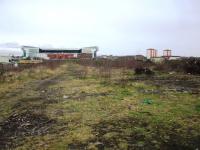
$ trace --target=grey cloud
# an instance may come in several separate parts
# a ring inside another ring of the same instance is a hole
[[[121,55],[141,53],[145,54],[145,48],[154,47],[158,49],[170,48],[173,49],[175,54],[179,55],[196,56],[200,56],[200,45],[198,41],[200,37],[200,20],[199,16],[200,12],[200,4],[199,0],[126,0],[123,1],[119,0],[83,0],[32,0],[28,1],[24,0],[0,0],[0,43],[4,42],[15,41],[19,42],[20,44],[43,45],[50,44],[56,46],[77,47],[93,45],[98,45],[101,49],[101,53]]]

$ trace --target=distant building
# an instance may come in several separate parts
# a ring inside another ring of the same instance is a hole
[[[122,56],[118,58],[122,58],[128,60],[133,60],[142,61],[146,61],[146,57],[142,55],[131,55],[127,56]]]
[[[150,59],[152,62],[156,63],[160,63],[164,61],[166,59],[163,57],[154,57]]]
[[[179,60],[183,57],[178,56],[174,56],[168,57],[160,56],[162,57],[155,57],[150,59],[151,61],[156,63],[160,63],[166,60]]]
[[[119,59],[128,60],[133,60],[142,61],[146,61],[147,60],[145,56],[141,55],[135,55],[121,56],[106,55],[102,55],[97,58],[100,58],[114,60],[118,59],[119,61]]]
[[[163,51],[163,57],[165,57],[165,59],[170,59],[171,56],[172,58],[172,50],[168,49],[164,50]]]
[[[152,48],[148,48],[150,49],[147,49],[147,59],[151,59],[152,58],[157,57],[157,50]]]
[[[167,60],[177,60],[182,58],[179,56],[173,56],[172,54],[172,50],[168,49],[164,50],[163,51],[163,57]]]
[[[119,58],[119,56],[107,55],[103,55],[96,57],[99,59],[106,59],[115,60]]]
[[[0,56],[0,63],[9,63],[11,59],[11,57],[9,56]]]
[[[173,56],[172,54],[172,50],[169,49],[163,50],[163,56],[157,56],[157,50],[153,49],[147,49],[147,58],[151,60],[151,61],[156,63],[160,63],[166,60],[178,60],[182,58],[179,56]]]
[[[135,60],[140,61],[146,61],[147,59],[145,56],[141,55],[135,55],[134,58]]]
[[[33,59],[34,58],[51,59],[69,59],[73,58],[90,59],[96,57],[98,49],[96,46],[92,47],[77,48],[43,48],[28,46],[22,46],[22,48],[24,55],[25,58],[29,58]]]
[[[38,56],[39,52],[39,49],[41,48],[37,47],[27,46],[22,46],[21,48],[23,52],[23,57],[30,58],[38,57],[39,55]]]

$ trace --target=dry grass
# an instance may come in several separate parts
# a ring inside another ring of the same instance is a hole
[[[132,71],[128,70],[113,69],[109,74],[109,82],[102,84],[102,77],[99,77],[99,68],[88,67],[82,78],[74,75],[81,70],[85,70],[86,68],[75,64],[69,64],[60,69],[61,76],[59,76],[60,80],[56,80],[56,82],[51,82],[47,85],[43,87],[44,93],[33,89],[27,89],[29,93],[29,99],[35,95],[43,95],[42,100],[37,100],[38,103],[30,102],[30,99],[26,100],[28,108],[35,108],[34,111],[40,109],[34,107],[39,104],[44,106],[42,113],[52,119],[57,121],[52,133],[39,136],[28,136],[24,138],[22,144],[15,149],[99,149],[103,147],[106,149],[172,149],[173,144],[176,149],[192,149],[199,148],[198,142],[200,130],[199,110],[198,109],[200,98],[196,95],[185,93],[179,93],[175,91],[160,93],[143,93],[140,91],[149,90],[165,90],[165,86],[159,88],[155,85],[149,84],[145,81],[134,81],[126,80],[133,77]],[[4,115],[5,119],[16,108],[11,108],[12,104],[11,101],[6,104],[10,109],[8,115]],[[27,98],[27,94],[18,94],[16,103],[21,101],[22,97]],[[143,99],[151,99],[153,104],[145,104]],[[60,73],[51,72],[47,74],[54,76]],[[121,79],[125,79],[126,83],[121,84]],[[35,72],[35,74],[41,74],[43,78],[42,72]],[[107,70],[102,70],[106,72]]]

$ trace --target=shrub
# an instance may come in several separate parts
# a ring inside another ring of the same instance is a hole
[[[135,68],[135,73],[136,75],[140,75],[145,73],[145,69],[143,68]]]
[[[135,74],[138,75],[144,74],[147,75],[152,75],[155,73],[153,71],[148,68],[136,68],[135,70]]]
[[[192,58],[184,59],[183,62],[184,65],[183,66],[184,72],[194,74],[200,74],[200,58],[196,58],[190,57]]]

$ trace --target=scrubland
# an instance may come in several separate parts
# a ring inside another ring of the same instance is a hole
[[[44,67],[40,67],[36,69],[27,69],[19,73],[8,73],[5,81],[0,84],[0,149],[69,149],[73,150],[92,149],[107,150],[120,149],[122,150],[131,149],[200,149],[200,77],[196,75],[191,75],[179,73],[173,73],[173,74],[157,72],[153,75],[136,75],[134,70],[125,68],[113,68],[106,66],[95,67],[69,62],[54,69],[49,69]]]

